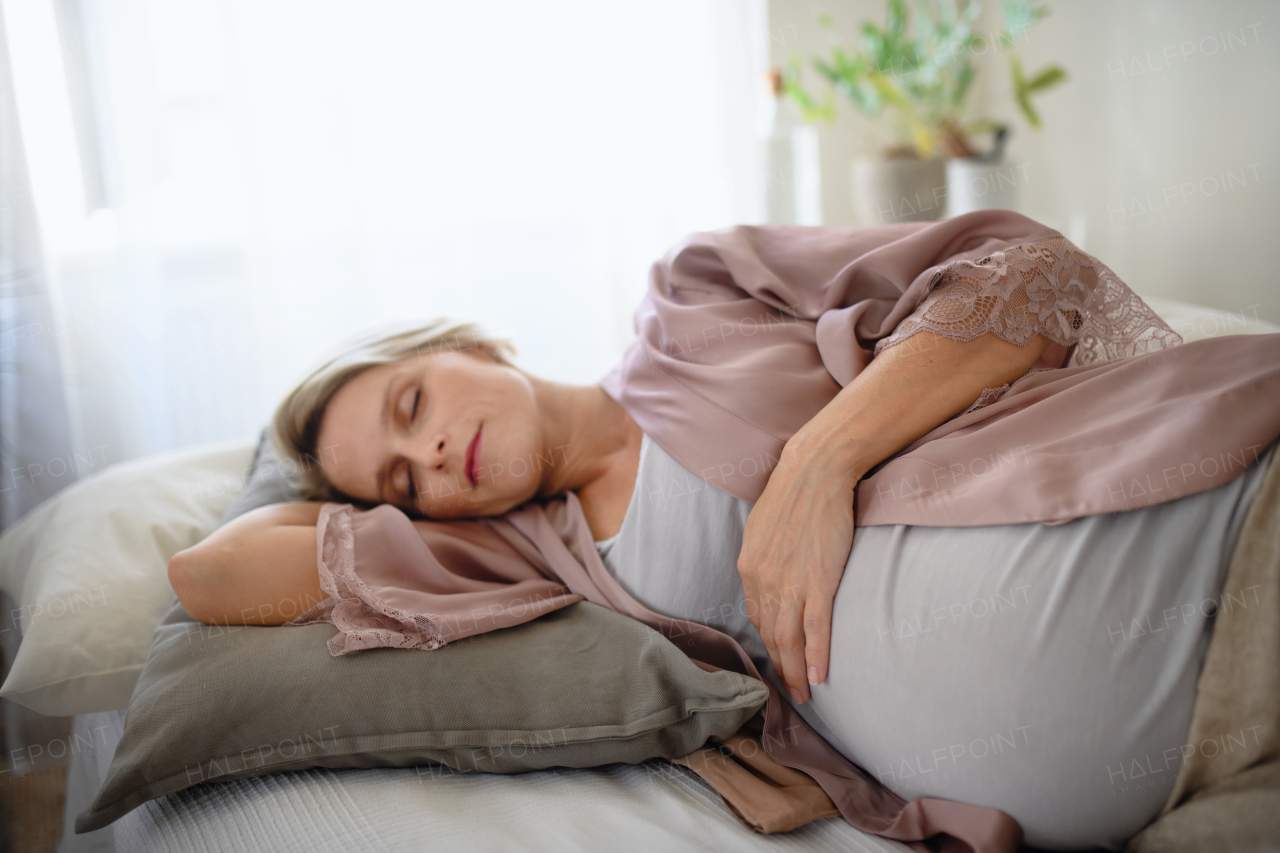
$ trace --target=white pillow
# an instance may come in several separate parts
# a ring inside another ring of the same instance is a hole
[[[126,706],[145,661],[156,625],[176,600],[167,578],[167,564],[172,555],[200,541],[212,531],[242,488],[255,446],[251,440],[202,445],[119,463],[74,484],[30,512],[0,538],[0,586],[16,604],[21,643],[0,695],[45,715],[64,716],[110,710]]]
[[[1141,299],[1163,320],[1188,343],[1207,338],[1228,335],[1251,334],[1264,334],[1280,332],[1280,327],[1256,317],[1256,305],[1239,312],[1229,312],[1170,299],[1140,295]]]

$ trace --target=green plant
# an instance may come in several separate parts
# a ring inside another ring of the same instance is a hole
[[[888,0],[887,19],[883,27],[867,21],[862,25],[860,41],[852,52],[835,45],[829,59],[813,58],[812,66],[833,88],[819,101],[800,84],[802,61],[794,56],[782,74],[782,88],[809,121],[831,121],[835,117],[835,92],[847,97],[863,114],[876,119],[888,110],[893,119],[896,143],[887,151],[887,155],[930,157],[939,151],[955,158],[976,156],[970,139],[979,133],[996,132],[999,146],[1008,128],[987,117],[965,121],[962,113],[975,76],[974,51],[988,52],[992,39],[974,32],[974,23],[980,13],[980,4],[966,0],[919,0],[914,16],[909,16],[905,0]],[[1008,53],[1013,98],[1031,128],[1042,125],[1031,99],[1064,81],[1067,73],[1058,65],[1049,65],[1028,76],[1012,45],[1029,27],[1048,14],[1048,8],[1031,0],[1002,0],[1005,27],[994,36],[995,46]],[[818,18],[823,28],[834,30],[829,15]]]

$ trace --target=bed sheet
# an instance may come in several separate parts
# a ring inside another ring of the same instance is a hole
[[[753,833],[738,821],[715,792],[692,772],[666,762],[609,766],[587,770],[556,769],[513,775],[457,773],[444,768],[349,770],[316,769],[203,785],[149,802],[102,830],[77,836],[72,829],[74,818],[96,793],[123,729],[124,709],[75,717],[74,726],[81,742],[94,744],[72,755],[60,853],[255,853],[351,851],[543,851],[565,853],[611,850],[682,851],[794,851],[798,853],[897,853],[910,850],[906,845],[861,832],[836,817],[817,821],[791,833],[769,836]]]

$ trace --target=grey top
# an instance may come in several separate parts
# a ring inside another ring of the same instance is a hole
[[[931,796],[998,807],[1021,821],[1030,846],[1115,848],[1158,814],[1174,783],[1195,700],[1195,686],[1234,543],[1275,445],[1237,479],[1216,489],[1130,512],[1096,515],[1053,527],[1039,523],[975,528],[859,527],[834,605],[830,677],[799,710],[805,719],[854,762],[906,799]],[[779,684],[745,606],[736,564],[750,505],[709,485],[686,470],[645,436],[635,490],[618,536],[596,544],[606,566],[632,596],[657,612],[714,626],[738,640],[767,678]]]

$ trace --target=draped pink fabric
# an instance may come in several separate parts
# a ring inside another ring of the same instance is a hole
[[[294,619],[290,625],[328,621],[342,630],[327,643],[333,656],[378,647],[433,649],[457,639],[518,624],[582,599],[561,584],[541,553],[501,535],[503,520],[437,522],[418,520],[415,535],[394,535],[395,523],[383,521],[389,513],[409,521],[400,510],[385,504],[362,513],[349,504],[325,503],[318,519],[318,569],[322,588],[328,597]]]
[[[1129,488],[1135,479],[1268,444],[1275,436],[1276,394],[1260,407],[1227,393],[1224,382],[1262,394],[1274,389],[1275,342],[1262,335],[1225,345],[1213,340],[1198,373],[1169,369],[1154,379],[1143,360],[1143,378],[1093,368],[1143,356],[1176,358],[1181,339],[1103,264],[1075,247],[1056,232],[1011,211],[989,209],[938,222],[865,227],[741,226],[688,237],[653,266],[649,291],[636,314],[637,338],[600,384],[669,455],[707,482],[750,503],[758,499],[788,440],[884,349],[925,330],[964,341],[989,331],[1018,345],[1041,333],[1054,342],[1035,367],[1009,389],[988,389],[972,411],[939,427],[864,479],[858,489],[857,523],[966,526],[1042,521],[1054,524],[1092,513],[1133,509],[1151,502],[1149,493]],[[1181,495],[1220,485],[1241,472],[1239,467],[1212,473],[1180,481]],[[1132,384],[1154,412],[1142,411],[1123,389]],[[990,403],[1015,394],[1020,402],[981,414]],[[1212,429],[1201,416],[1181,417],[1208,405]],[[1070,389],[1050,405],[1027,406]],[[991,425],[1017,413],[997,430]]]
[[[1237,478],[1280,434],[1280,334],[1229,336],[1192,342],[1172,349],[1115,361],[1033,373],[1017,381],[992,404],[954,418],[913,442],[858,483],[855,493],[858,525],[904,524],[965,527],[1034,522],[1056,524],[1091,515],[1139,508],[1214,488]]]

